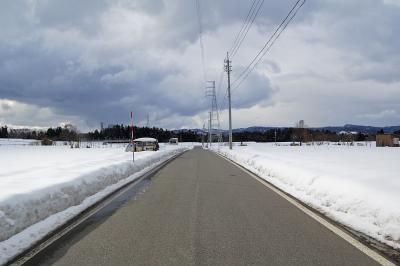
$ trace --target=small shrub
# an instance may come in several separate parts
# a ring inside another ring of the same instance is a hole
[[[41,140],[41,145],[45,146],[49,146],[53,145],[53,141],[47,138],[45,138]]]

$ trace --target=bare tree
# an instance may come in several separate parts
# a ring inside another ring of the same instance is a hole
[[[309,130],[308,131],[307,126],[304,121],[305,120],[301,120],[297,122],[294,129],[293,128],[292,140],[300,142],[300,144],[301,146],[303,142],[305,142],[309,141],[310,137]]]

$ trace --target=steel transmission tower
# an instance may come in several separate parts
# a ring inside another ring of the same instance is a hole
[[[211,101],[210,103],[209,122],[209,141],[210,148],[213,141],[213,140],[217,140],[219,143],[222,142],[222,133],[220,129],[220,122],[219,113],[216,94],[215,81],[207,81],[208,85],[206,87],[206,97],[209,97]]]

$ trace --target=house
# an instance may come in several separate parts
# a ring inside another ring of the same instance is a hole
[[[125,151],[129,152],[133,152],[132,151],[134,145],[134,149],[135,152],[148,151],[157,151],[159,148],[158,140],[153,138],[143,137],[145,138],[141,138],[135,139],[133,141],[134,144],[133,146],[131,142],[126,148]]]
[[[376,137],[376,147],[399,147],[399,143],[400,135],[394,134],[377,134]]]

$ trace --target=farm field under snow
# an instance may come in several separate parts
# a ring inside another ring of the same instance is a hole
[[[334,145],[308,146],[277,146],[273,144],[249,143],[248,146],[235,146],[233,150],[229,150],[226,146],[220,147],[219,152],[223,155],[250,170],[269,182],[335,220],[354,229],[370,236],[395,248],[400,249],[400,169],[399,164],[400,148],[379,148],[372,146],[338,146]],[[212,148],[218,153],[218,148]]]
[[[0,146],[6,146],[4,145],[10,146],[14,146],[19,145],[17,146],[26,145],[39,145],[40,143],[40,141],[39,140],[27,139],[0,139]]]
[[[11,145],[0,145],[0,264],[2,264],[50,232],[102,198],[169,158],[190,148],[191,145],[180,144],[179,146],[166,145],[160,144],[160,150],[156,152],[145,152],[135,153],[135,164],[132,163],[132,153],[124,151],[123,145],[114,146],[110,148],[72,149],[68,146],[33,146]]]

